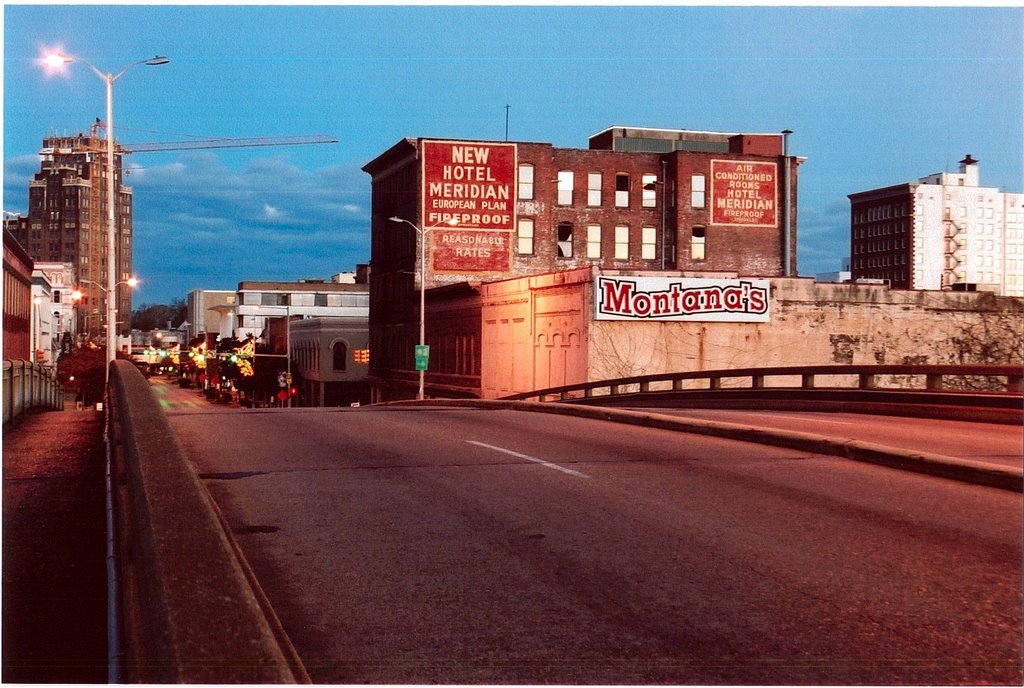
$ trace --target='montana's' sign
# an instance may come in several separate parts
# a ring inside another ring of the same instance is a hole
[[[711,194],[712,224],[777,227],[777,168],[774,163],[725,160],[711,160]]]
[[[509,271],[511,262],[511,232],[515,229],[517,145],[510,143],[485,143],[458,141],[423,141],[421,154],[422,166],[422,215],[424,227],[436,230],[429,234],[432,251],[431,265],[435,271],[455,273]]]
[[[770,284],[768,280],[748,279],[723,279],[611,276],[596,277],[595,288],[595,320],[633,320],[763,322],[769,321]]]

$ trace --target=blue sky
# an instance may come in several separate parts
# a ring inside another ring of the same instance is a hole
[[[550,142],[557,146],[586,148],[588,136],[613,125],[753,132],[792,130],[791,152],[808,160],[800,169],[798,261],[801,275],[836,270],[848,250],[848,193],[909,181],[939,171],[953,171],[967,152],[980,161],[982,185],[1023,192],[1024,12],[1021,8],[850,7],[264,6],[114,6],[6,5],[4,9],[3,210],[25,212],[28,181],[39,168],[37,154],[45,135],[78,133],[105,114],[104,83],[84,65],[74,63],[62,76],[47,76],[36,62],[45,47],[60,47],[110,73],[157,53],[172,58],[167,66],[134,68],[115,84],[115,129],[123,144],[205,137],[283,136],[322,133],[339,138],[334,145],[140,153],[128,157],[135,197],[135,269],[143,282],[134,304],[169,302],[195,288],[234,289],[241,280],[325,278],[369,260],[370,178],[359,168],[405,136],[504,140],[507,104],[510,140]]]

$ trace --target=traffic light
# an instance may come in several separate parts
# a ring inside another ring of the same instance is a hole
[[[370,353],[369,349],[363,348],[365,349],[353,349],[353,358],[354,362],[368,364],[370,359]]]

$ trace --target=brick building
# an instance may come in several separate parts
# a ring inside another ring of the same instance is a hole
[[[98,127],[94,125],[92,133],[46,138],[40,151],[41,168],[29,185],[29,208],[27,220],[17,223],[16,237],[35,261],[73,263],[83,296],[78,309],[77,332],[97,340],[105,338],[107,266],[106,140],[99,135]],[[114,171],[116,186],[115,203],[117,282],[124,282],[132,276],[132,189],[123,184],[121,147],[115,146]],[[120,336],[128,336],[132,306],[131,289],[124,284],[117,288],[117,308]]]
[[[32,280],[33,262],[24,249],[10,232],[5,230],[3,241],[3,360],[32,360],[30,332],[32,325]]]
[[[402,397],[405,382],[414,378],[413,345],[418,342],[420,273],[428,290],[447,285],[461,292],[457,300],[471,309],[474,283],[588,267],[646,272],[707,273],[770,277],[795,275],[797,169],[801,160],[789,155],[787,134],[748,134],[612,127],[591,137],[587,149],[560,148],[548,143],[403,139],[362,168],[372,177],[370,344],[371,379],[384,398]],[[440,392],[448,386],[442,376],[480,376],[480,324],[446,317],[444,328],[439,326],[440,311],[431,312],[430,305],[442,297],[432,293],[427,304],[427,342],[432,348],[428,375]]]
[[[933,289],[984,290],[1010,296],[1024,296],[1024,194],[1002,192],[996,188],[980,186],[979,162],[968,155],[961,161],[958,173],[938,173],[907,183],[851,194],[851,269],[853,279],[876,279],[901,289]]]

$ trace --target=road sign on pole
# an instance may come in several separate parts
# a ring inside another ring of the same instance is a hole
[[[424,371],[428,369],[429,355],[429,345],[415,345],[415,369],[418,371]]]

